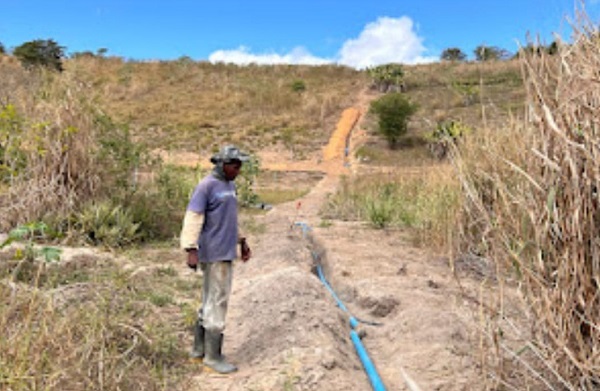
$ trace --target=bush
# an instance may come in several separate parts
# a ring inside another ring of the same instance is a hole
[[[412,103],[401,93],[391,93],[385,95],[371,103],[370,107],[370,111],[378,117],[378,123],[379,131],[386,139],[390,147],[394,148],[397,144],[400,138],[406,134],[408,129],[408,121],[417,109],[417,105]]]
[[[22,148],[24,121],[18,113],[13,105],[9,104],[0,108],[0,182],[9,182],[11,178],[18,176],[20,172],[24,169],[26,163],[25,154]]]
[[[459,48],[452,47],[454,48],[448,48],[443,51],[440,57],[441,60],[446,61],[465,61],[467,57],[465,53]]]
[[[178,235],[183,217],[190,195],[198,181],[198,173],[190,169],[166,165],[158,168],[157,178],[142,185],[126,199],[122,201],[130,210],[135,222],[140,223],[139,236],[140,241],[168,239]]]
[[[63,71],[62,63],[62,59],[64,56],[64,47],[60,46],[55,41],[51,40],[36,40],[27,42],[15,48],[13,52],[14,56],[18,58],[25,67],[40,66],[61,72]]]
[[[401,64],[391,63],[367,69],[367,71],[372,80],[372,87],[381,92],[402,92],[404,89],[404,70]]]
[[[498,47],[492,46],[480,45],[474,49],[474,53],[476,60],[482,62],[489,61],[504,60],[510,58],[510,53],[506,50]]]
[[[302,80],[296,80],[291,84],[292,91],[297,92],[302,92],[306,90],[306,85],[304,81]]]
[[[131,211],[125,208],[120,205],[116,205],[109,200],[105,200],[97,203],[95,202],[85,205],[80,213],[76,215],[76,221],[75,225],[80,235],[89,243],[93,245],[102,245],[113,248],[120,247],[136,242],[140,235],[139,229],[141,224],[134,222]]]
[[[54,230],[54,237],[63,237],[116,247],[146,240],[170,238],[178,231],[189,194],[196,181],[196,176],[167,167],[163,167],[160,161],[152,157],[145,145],[132,139],[128,126],[116,123],[98,109],[90,99],[92,93],[66,73],[59,75],[36,72],[35,76],[44,81],[32,94],[33,104],[21,107],[21,112],[14,106],[0,107],[0,181],[11,181],[0,202],[0,230],[8,230],[31,221],[43,221]]]
[[[467,133],[471,132],[470,128],[459,121],[450,120],[438,123],[435,130],[430,133],[427,137],[429,142],[428,146],[430,151],[437,159],[442,160],[448,157],[451,147],[456,144],[457,141]]]
[[[238,198],[239,202],[242,207],[249,207],[254,206],[260,202],[259,198],[254,189],[254,184],[258,175],[260,172],[260,161],[254,155],[250,161],[244,163],[240,175],[236,181],[236,186],[238,193]]]

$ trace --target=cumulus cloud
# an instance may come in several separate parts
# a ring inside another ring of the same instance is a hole
[[[241,64],[244,65],[252,63],[261,64],[292,64],[319,65],[331,63],[337,63],[360,69],[367,67],[390,63],[397,63],[412,64],[436,61],[437,58],[425,56],[427,50],[423,44],[423,40],[414,30],[414,22],[409,18],[405,16],[398,18],[382,17],[371,23],[367,24],[357,38],[347,40],[342,46],[335,58],[323,58],[312,55],[308,50],[302,47],[297,47],[287,54],[269,53],[255,54],[248,48],[243,46],[233,50],[219,50],[212,53],[209,57],[209,61]]]
[[[401,63],[412,64],[436,61],[438,58],[425,57],[426,49],[423,44],[423,39],[414,30],[414,24],[410,18],[404,16],[399,18],[382,17],[373,23],[369,23],[357,38],[346,41],[340,51],[339,63],[360,69],[365,67],[379,65],[387,63]]]
[[[282,55],[277,53],[257,54],[251,53],[249,48],[242,46],[237,49],[231,50],[219,50],[212,53],[209,57],[209,61],[215,63],[215,62],[234,63],[244,65],[253,63],[260,64],[291,64],[314,65],[330,64],[331,60],[320,58],[313,55],[302,47],[297,47],[290,52]]]

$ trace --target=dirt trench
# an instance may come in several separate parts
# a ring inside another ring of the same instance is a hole
[[[318,214],[329,194],[334,192],[342,174],[350,175],[346,148],[358,146],[356,142],[346,142],[351,130],[361,126],[360,115],[364,105],[345,111],[323,154],[323,160],[311,167],[325,173],[323,179],[301,200],[277,206],[264,216],[252,217],[254,223],[265,227],[265,233],[249,236],[255,257],[247,263],[237,262],[225,336],[224,354],[240,368],[236,374],[225,376],[205,372],[199,365],[191,382],[200,390],[370,390],[371,387],[349,337],[348,315],[340,310],[331,296],[314,273],[314,250],[320,254],[327,278],[353,315],[379,325],[360,324],[359,329],[363,342],[388,390],[468,390],[475,389],[476,364],[472,355],[471,310],[455,284],[446,261],[422,249],[414,248],[404,232],[396,230],[374,230],[359,223],[334,222],[329,226],[322,225]],[[304,223],[312,229],[306,234],[296,222]]]

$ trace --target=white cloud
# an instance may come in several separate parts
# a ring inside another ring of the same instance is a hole
[[[438,58],[425,57],[426,49],[422,44],[423,40],[413,29],[413,21],[409,18],[404,16],[399,18],[380,17],[377,21],[367,24],[365,28],[357,38],[346,41],[340,51],[339,63],[360,69],[365,67],[379,65],[387,63],[399,63],[412,64],[436,61]]]
[[[313,55],[305,49],[301,47],[297,47],[287,54],[281,55],[276,53],[264,54],[254,54],[246,47],[242,47],[232,50],[219,50],[212,53],[209,57],[209,61],[215,63],[215,62],[234,63],[244,65],[253,63],[260,64],[292,64],[315,65],[320,65],[332,62],[331,60],[320,58]]]
[[[423,45],[423,40],[414,30],[414,24],[410,18],[404,16],[399,18],[382,17],[371,23],[367,24],[357,38],[347,40],[339,51],[336,59],[321,58],[313,55],[303,47],[297,47],[287,54],[269,53],[257,54],[251,52],[249,48],[243,46],[233,50],[218,50],[209,55],[209,62],[218,62],[233,63],[245,65],[250,63],[263,64],[294,64],[317,65],[332,63],[337,63],[360,69],[370,66],[374,66],[393,62],[397,63],[412,64],[437,61],[437,57],[425,57],[426,49]]]

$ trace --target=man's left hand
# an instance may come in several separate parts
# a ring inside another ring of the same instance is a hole
[[[243,240],[240,242],[241,252],[241,257],[242,261],[246,262],[247,261],[251,258],[252,254],[251,250],[246,241],[247,240]]]

